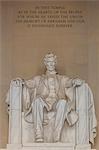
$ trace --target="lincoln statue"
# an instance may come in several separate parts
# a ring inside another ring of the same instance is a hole
[[[68,114],[73,111],[75,116],[75,118],[73,122],[74,124],[77,120],[77,115],[74,111],[75,108],[73,103],[71,99],[67,96],[66,91],[66,89],[72,86],[78,86],[85,82],[79,79],[71,79],[64,75],[59,75],[56,70],[57,58],[55,57],[57,56],[52,53],[48,53],[44,58],[44,63],[46,67],[46,73],[40,76],[37,76],[35,77],[31,80],[26,81],[22,81],[22,84],[23,84],[25,88],[23,90],[24,96],[24,100],[26,94],[25,107],[27,111],[26,113],[26,117],[30,111],[31,110],[33,116],[35,132],[35,141],[38,142],[43,142],[43,129],[44,115],[44,111],[51,112],[55,112],[55,121],[53,129],[54,134],[54,142],[59,142],[60,140],[61,131],[63,127],[65,121],[67,121],[70,123],[69,119]],[[26,87],[32,91],[32,101],[30,101],[30,96],[28,95],[27,97],[25,90],[26,92]],[[18,83],[18,80],[21,81],[20,79],[16,79]]]
[[[30,142],[37,143],[56,143],[63,142],[73,143],[76,145],[87,146],[88,150],[90,149],[90,143],[94,144],[94,139],[96,136],[96,129],[97,123],[95,113],[93,100],[93,96],[91,90],[88,85],[85,81],[78,78],[70,78],[65,75],[61,75],[56,71],[57,57],[53,53],[49,53],[44,56],[44,64],[46,68],[46,72],[44,74],[36,76],[29,80],[25,80],[20,78],[16,78],[12,80],[10,85],[10,89],[8,93],[6,101],[9,106],[9,116],[10,114],[9,123],[10,121],[9,128],[10,128],[9,133],[9,143],[32,143]],[[17,121],[15,122],[15,117]],[[45,133],[47,133],[46,135],[45,137]],[[49,123],[49,128],[48,126]],[[51,130],[51,135],[50,133]]]

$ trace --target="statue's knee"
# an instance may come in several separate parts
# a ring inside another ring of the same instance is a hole
[[[58,103],[60,104],[58,105],[66,105],[67,104],[66,100],[62,99],[61,100],[60,99]]]
[[[67,104],[66,100],[62,99],[60,100],[59,100],[57,104],[57,108],[64,108],[66,105]]]
[[[34,103],[42,103],[42,101],[43,101],[41,97],[37,97],[37,99],[36,97],[34,101],[36,102]]]
[[[40,97],[38,99],[38,97],[34,99],[32,103],[32,106],[37,105],[41,105],[43,101]]]

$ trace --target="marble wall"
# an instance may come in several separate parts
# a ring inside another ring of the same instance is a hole
[[[5,100],[5,96],[7,91],[9,87],[10,80],[17,77],[21,77],[25,79],[29,79],[36,75],[44,72],[44,67],[42,61],[43,61],[43,57],[46,53],[50,51],[50,50],[56,54],[58,58],[58,63],[57,68],[58,72],[62,74],[66,74],[71,77],[79,77],[87,81],[91,87],[93,91],[95,99],[95,103],[97,119],[99,120],[99,112],[98,108],[99,100],[98,102],[99,95],[99,91],[98,93],[99,88],[98,83],[99,85],[99,59],[98,61],[99,53],[99,15],[98,17],[99,11],[99,2],[95,1],[91,2],[57,2],[39,2],[39,5],[64,5],[68,9],[74,10],[79,9],[83,11],[85,22],[84,24],[73,25],[73,27],[69,28],[49,28],[41,27],[39,28],[35,27],[29,28],[22,24],[16,24],[16,15],[18,10],[23,8],[26,9],[30,9],[33,7],[38,5],[38,2],[16,2],[1,2],[1,10],[0,8],[1,14],[1,24],[0,22],[1,28],[1,33],[0,62],[0,147],[5,147],[7,143],[8,138],[8,117],[6,109]],[[95,143],[95,148],[99,149],[99,136],[98,134]]]

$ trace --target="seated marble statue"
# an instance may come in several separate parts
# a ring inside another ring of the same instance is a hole
[[[53,53],[47,53],[44,58],[44,62],[46,69],[45,74],[40,75],[36,76],[29,80],[25,80],[20,78],[13,79],[10,83],[10,87],[7,95],[6,102],[9,107],[9,141],[8,145],[11,147],[18,145],[24,147],[24,144],[35,143],[44,142],[40,144],[51,143],[51,146],[55,146],[56,142],[63,143],[67,144],[65,148],[63,144],[65,150],[71,149],[70,150],[74,149],[91,150],[91,144],[94,144],[94,140],[96,136],[96,132],[97,122],[95,113],[94,100],[93,94],[88,84],[83,80],[76,78],[70,78],[65,75],[58,74],[56,70],[57,58]],[[68,147],[68,142],[69,144],[71,148]]]
[[[72,100],[68,97],[67,92],[66,90],[70,87],[80,86],[84,81],[77,78],[78,79],[71,79],[64,75],[59,75],[56,70],[57,59],[55,55],[52,53],[48,53],[44,58],[44,63],[46,67],[46,73],[42,75],[34,77],[33,79],[25,81],[20,79],[20,78],[15,80],[18,82],[21,82],[23,85],[23,93],[25,109],[25,118],[24,116],[25,120],[29,113],[32,113],[34,125],[35,133],[35,142],[44,142],[43,132],[44,116],[44,111],[53,113],[51,112],[56,112],[54,113],[55,117],[55,120],[53,130],[54,139],[52,140],[55,142],[59,142],[60,140],[61,132],[65,121],[67,121],[69,125],[72,125],[76,123],[78,119],[78,116],[76,112],[75,111],[75,106]],[[28,94],[30,92],[31,94]],[[31,95],[31,99],[30,96],[30,95]],[[70,116],[71,113],[71,118]]]

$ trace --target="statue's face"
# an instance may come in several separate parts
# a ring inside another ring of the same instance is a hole
[[[46,61],[45,64],[46,67],[48,71],[54,71],[56,66],[56,64],[55,60],[52,60],[50,59]]]

